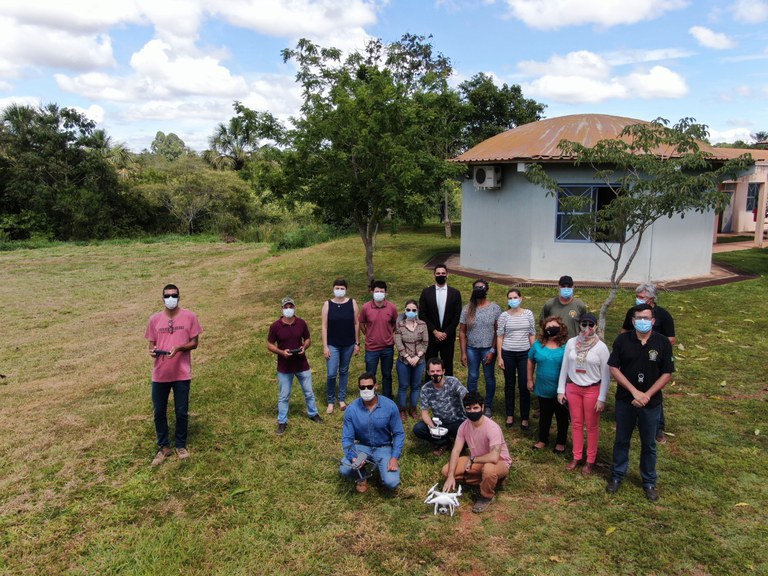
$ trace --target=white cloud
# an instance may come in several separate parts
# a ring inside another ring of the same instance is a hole
[[[520,70],[530,76],[540,76],[523,85],[524,92],[534,97],[569,103],[601,102],[610,99],[620,99],[637,98],[643,99],[662,98],[680,98],[688,93],[688,88],[684,79],[678,74],[663,66],[655,66],[647,71],[636,71],[624,76],[616,74],[612,68],[601,56],[588,51],[577,51],[563,56],[555,55],[545,62],[525,61],[518,64]]]
[[[737,0],[733,7],[734,19],[740,22],[751,24],[756,24],[761,23],[768,19],[768,3],[764,0]]]
[[[668,11],[681,9],[689,4],[688,0],[506,0],[512,16],[522,21],[529,27],[539,29],[555,29],[568,26],[591,24],[607,27],[656,19]]]
[[[60,0],[3,0],[0,10],[0,16],[5,16],[21,24],[68,32],[74,35],[84,35],[101,32],[118,23],[141,23],[143,19],[136,0],[68,0],[64,3]]]
[[[735,128],[727,130],[717,130],[709,128],[709,141],[713,144],[724,142],[725,143],[732,143],[741,140],[747,142],[751,141],[751,131],[747,128]]]
[[[720,50],[734,48],[737,44],[725,34],[721,33],[717,33],[705,27],[699,26],[694,26],[689,29],[689,33],[704,47]]]
[[[99,124],[103,123],[105,116],[105,110],[101,106],[94,104],[87,108],[75,106],[73,108],[84,115],[89,119]]]
[[[692,56],[696,53],[687,50],[672,48],[659,48],[661,49],[638,50],[625,50],[613,52],[609,52],[604,54],[605,61],[612,66],[640,63],[644,63],[667,60],[675,60]]]

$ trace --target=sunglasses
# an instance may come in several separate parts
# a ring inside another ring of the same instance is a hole
[[[174,331],[174,328],[173,319],[168,320],[169,334],[171,334],[172,335]]]
[[[358,386],[360,390],[373,390],[375,386],[375,384],[370,384],[372,385],[360,385]]]
[[[163,297],[163,299],[174,298],[178,298],[179,296],[179,294],[164,294]]]
[[[595,323],[590,321],[584,321],[586,322],[581,322],[580,325],[582,327],[595,327]]]
[[[410,308],[406,308],[406,312],[417,312],[418,310],[414,308],[408,309]]]

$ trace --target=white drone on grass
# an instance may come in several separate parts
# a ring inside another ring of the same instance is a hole
[[[462,495],[461,485],[456,492],[442,492],[437,490],[437,483],[428,492],[427,497],[424,503],[430,505],[434,504],[434,514],[449,514],[453,517],[456,509],[460,506],[458,499]]]

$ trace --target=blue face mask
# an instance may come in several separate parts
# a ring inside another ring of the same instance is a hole
[[[637,305],[641,305],[646,303],[646,301],[640,298],[636,298],[635,303]]]
[[[645,334],[651,331],[652,325],[652,321],[648,319],[640,318],[635,318],[634,323],[635,329],[639,332]]]
[[[519,307],[521,303],[521,299],[517,298],[512,298],[508,300],[508,303],[509,307],[515,309]]]
[[[561,287],[560,290],[560,296],[564,299],[570,299],[573,295],[573,287]]]
[[[408,319],[414,319],[418,316],[418,312],[414,311],[406,311],[405,313],[405,317]]]

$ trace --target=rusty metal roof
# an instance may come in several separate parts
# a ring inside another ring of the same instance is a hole
[[[626,126],[649,122],[632,118],[600,114],[577,114],[542,120],[523,125],[499,134],[484,141],[452,160],[458,163],[469,163],[535,161],[566,161],[573,158],[563,155],[557,146],[562,139],[578,142],[590,148],[603,139],[616,139]],[[715,160],[727,160],[747,151],[735,149],[715,148],[702,142],[701,149],[711,154]],[[659,148],[658,153],[669,157],[671,151]],[[753,153],[761,151],[748,150]]]

